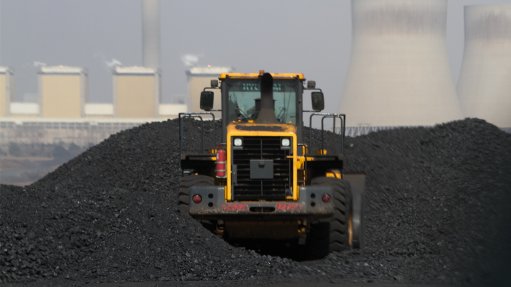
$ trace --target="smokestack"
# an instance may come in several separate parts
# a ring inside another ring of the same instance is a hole
[[[502,128],[511,128],[511,5],[483,5],[479,6],[465,6],[465,43],[464,60],[458,84],[458,93],[461,101],[462,111],[466,117],[475,117],[484,119]]]
[[[448,63],[446,43],[447,0],[352,0],[353,26],[353,42],[351,63],[344,93],[341,103],[341,111],[347,114],[348,126],[405,126],[430,125],[462,118]]]
[[[274,107],[273,90],[273,76],[269,73],[264,73],[261,77],[261,89],[260,87],[261,92],[260,107],[256,121],[258,123],[273,123],[277,122],[275,115]]]
[[[143,10],[143,66],[158,69],[160,66],[160,5],[159,0],[142,0]]]
[[[0,64],[4,64],[3,61],[3,19],[4,19],[3,15],[3,11],[2,2],[4,1],[0,1]]]

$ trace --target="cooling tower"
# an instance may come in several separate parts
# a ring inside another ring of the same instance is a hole
[[[8,68],[4,67],[0,67],[0,118],[2,117],[6,117],[9,113],[10,99],[11,97],[10,92],[11,94],[11,89],[10,85],[12,73]]]
[[[347,126],[404,126],[431,125],[461,118],[461,113],[449,67],[446,44],[446,32],[447,0],[352,0],[353,34],[352,58],[344,93],[341,103],[341,111],[347,114]]]
[[[48,118],[80,118],[83,114],[83,105],[86,95],[86,86],[87,76],[84,68],[61,66],[42,66],[39,71],[39,85],[41,116]]]
[[[159,88],[159,75],[156,69],[144,67],[121,67],[117,66],[114,70],[114,116],[122,118],[155,118],[158,116]]]
[[[142,22],[143,30],[143,63],[145,67],[150,67],[156,69],[160,67],[160,21],[159,0],[142,0],[143,18]]]
[[[462,111],[466,117],[475,117],[484,119],[502,128],[511,128],[511,5],[485,5],[483,6],[469,6],[465,8],[465,45],[464,60],[458,84],[458,92],[461,101]]]

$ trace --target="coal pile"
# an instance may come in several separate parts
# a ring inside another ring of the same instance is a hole
[[[33,185],[24,188],[0,186],[0,282],[15,282],[42,279],[112,281],[174,280],[204,280],[313,278],[367,280],[389,280],[473,284],[484,282],[498,282],[508,267],[506,256],[510,255],[511,187],[511,136],[482,121],[470,119],[429,128],[398,129],[380,132],[347,140],[347,170],[365,170],[368,175],[365,210],[364,249],[332,255],[323,260],[308,262],[299,262],[232,246],[208,232],[194,220],[178,212],[176,198],[179,176],[178,121],[148,124],[116,134],[67,163]],[[206,129],[214,134],[214,127],[207,124]]]
[[[76,280],[91,279],[102,281],[119,280],[199,280],[253,278],[259,274],[271,275],[290,272],[294,264],[277,257],[261,256],[252,251],[234,248],[205,230],[202,226],[190,218],[178,213],[176,195],[180,172],[176,137],[178,133],[176,121],[146,125],[117,134],[64,165],[36,183],[26,188],[2,187],[0,205],[0,281],[17,281],[56,277]]]
[[[378,278],[383,274],[396,280],[408,280],[424,282],[434,281],[467,284],[497,283],[506,280],[511,269],[508,258],[511,253],[511,178],[508,174],[511,170],[511,136],[480,120],[470,119],[437,126],[433,128],[405,128],[379,132],[356,138],[348,139],[346,150],[347,171],[365,171],[367,175],[367,190],[365,196],[364,216],[365,228],[363,237],[365,245],[361,256],[334,256],[318,264],[332,272],[339,266],[342,260],[365,259],[366,276]]]

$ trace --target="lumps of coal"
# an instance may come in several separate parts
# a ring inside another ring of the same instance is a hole
[[[367,189],[364,195],[363,250],[332,254],[321,261],[299,262],[232,246],[207,231],[196,221],[178,211],[176,202],[179,179],[179,134],[177,120],[146,124],[114,135],[80,155],[29,187],[0,186],[0,282],[21,282],[53,278],[86,281],[153,281],[158,278],[171,281],[188,280],[272,280],[317,278],[362,280],[449,283],[499,283],[509,275],[508,259],[511,255],[511,208],[511,136],[482,120],[469,119],[426,128],[399,128],[346,139],[346,171],[363,171],[367,173]],[[219,133],[218,122],[205,122],[205,143],[214,142]],[[201,125],[190,123],[196,127],[188,129],[187,141],[201,144]],[[319,143],[321,134],[314,129],[313,140]]]

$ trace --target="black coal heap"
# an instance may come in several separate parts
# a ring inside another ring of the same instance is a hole
[[[232,246],[208,232],[196,221],[178,212],[176,201],[179,176],[178,121],[148,124],[116,134],[67,163],[33,185],[25,187],[0,186],[0,282],[16,282],[40,279],[112,281],[117,280],[204,280],[316,278],[366,280],[394,280],[466,284],[497,283],[504,279],[501,275],[511,271],[508,263],[511,247],[511,136],[482,120],[469,119],[428,128],[403,128],[375,133],[346,140],[347,170],[365,170],[368,175],[364,214],[365,224],[363,250],[330,255],[321,261],[299,262],[275,256],[261,255],[251,250]],[[206,129],[213,130],[213,125],[207,124]],[[198,139],[198,132],[191,137]]]

